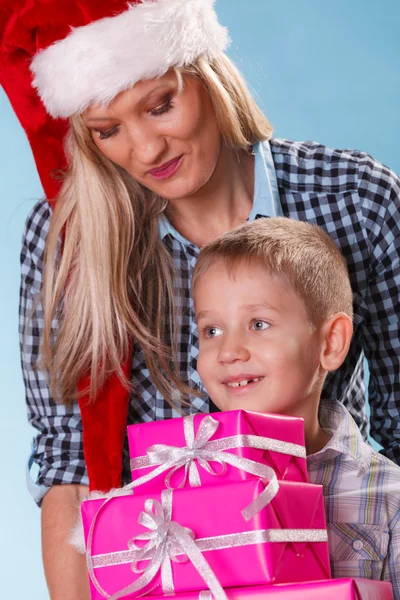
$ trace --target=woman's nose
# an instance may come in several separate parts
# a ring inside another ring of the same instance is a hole
[[[166,138],[162,135],[151,130],[151,128],[136,125],[130,127],[128,131],[129,135],[131,151],[131,157],[142,164],[151,168],[158,164],[162,158],[167,146]]]
[[[239,335],[237,336],[228,336],[221,340],[221,344],[219,349],[218,358],[219,362],[223,364],[228,364],[236,362],[245,362],[249,360],[250,356],[250,352],[249,350]]]

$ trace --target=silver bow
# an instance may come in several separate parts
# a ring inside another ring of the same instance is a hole
[[[163,506],[160,502],[154,499],[145,500],[144,511],[139,514],[138,523],[151,531],[140,534],[128,541],[128,548],[132,551],[132,572],[150,575],[150,580],[154,577],[153,572],[157,573],[161,568],[161,577],[163,592],[169,594],[174,592],[171,561],[182,562],[189,559],[186,554],[182,555],[182,547],[178,540],[188,536],[193,540],[195,535],[192,530],[170,520],[170,515],[165,515]],[[145,568],[139,568],[139,562],[150,560],[150,564]],[[148,542],[143,546],[137,544],[142,540]]]
[[[186,560],[190,560],[201,576],[216,600],[228,600],[226,595],[218,580],[197,545],[192,531],[176,522],[171,520],[172,510],[172,490],[163,490],[161,497],[161,503],[153,499],[149,499],[145,501],[144,511],[140,513],[138,522],[150,531],[134,537],[128,544],[132,558],[132,571],[142,575],[136,581],[123,589],[110,596],[103,590],[94,574],[94,567],[92,558],[88,560],[88,568],[90,576],[97,590],[111,600],[117,600],[131,594],[143,591],[152,581],[160,570],[163,593],[167,594],[174,593],[174,588],[171,561],[181,562]],[[149,564],[144,568],[139,568],[139,562],[150,560]],[[91,556],[92,534],[87,551],[87,556]],[[148,542],[143,546],[137,544],[142,541]],[[92,523],[91,532],[93,531],[96,518]]]
[[[242,434],[215,440],[209,439],[214,435],[220,423],[209,415],[202,419],[196,436],[194,432],[194,414],[183,418],[185,440],[187,445],[183,447],[163,445],[154,445],[148,448],[146,456],[132,459],[131,465],[134,469],[138,469],[154,465],[156,469],[135,480],[126,487],[135,488],[153,479],[165,471],[169,471],[165,481],[167,487],[171,489],[171,478],[181,467],[185,469],[183,478],[178,487],[183,487],[189,476],[189,483],[193,486],[200,486],[201,482],[197,463],[208,472],[214,475],[223,474],[228,464],[258,477],[269,482],[264,491],[247,507],[241,512],[246,521],[252,518],[273,499],[279,489],[279,485],[275,471],[270,467],[261,463],[235,455],[227,451],[234,448],[247,447],[268,450],[273,450],[297,456],[305,456],[305,451],[302,446],[259,436]],[[222,470],[218,473],[209,463],[214,462],[222,465]]]
[[[207,447],[210,440],[218,428],[219,423],[209,415],[205,416],[200,423],[197,434],[194,433],[194,414],[183,419],[184,434],[187,446],[183,447],[170,446],[159,444],[149,447],[147,451],[147,455],[150,465],[173,465],[165,480],[166,486],[171,489],[170,481],[173,476],[180,468],[184,467],[184,474],[180,483],[176,488],[182,488],[186,483],[188,477],[191,487],[201,486],[200,474],[196,462],[205,470],[212,475],[221,475],[225,473],[226,469],[226,463],[224,457],[218,456]],[[210,461],[221,464],[222,469],[218,472],[210,465]]]

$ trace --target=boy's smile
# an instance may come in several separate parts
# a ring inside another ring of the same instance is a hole
[[[324,373],[320,365],[321,339],[318,330],[313,329],[303,301],[284,281],[270,276],[263,266],[239,264],[230,274],[223,262],[216,262],[196,281],[194,294],[200,345],[198,371],[213,402],[222,410],[241,408],[254,411],[284,413],[306,417],[310,410],[314,412],[318,404]]]

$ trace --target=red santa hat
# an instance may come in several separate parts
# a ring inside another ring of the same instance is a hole
[[[0,80],[29,139],[46,194],[50,199],[57,194],[58,183],[50,177],[50,172],[65,165],[61,144],[66,130],[66,123],[60,120],[82,112],[91,104],[107,104],[119,93],[133,86],[137,81],[163,75],[172,67],[183,67],[202,55],[209,60],[228,45],[228,31],[219,24],[213,7],[214,0],[83,0],[73,2],[67,0],[2,0],[0,8]]]
[[[116,0],[0,0],[0,81],[29,139],[40,177],[47,197],[50,201],[58,195],[59,183],[51,174],[65,166],[63,140],[67,127],[66,118],[96,103],[107,104],[119,93],[133,86],[137,81],[162,75],[171,67],[188,65],[201,55],[210,60],[228,45],[227,31],[219,24],[213,6],[213,0]],[[84,452],[92,489],[108,490],[121,484],[122,452],[126,423],[129,394],[116,376],[112,375],[93,403],[83,396],[80,400],[83,428]],[[122,366],[125,376],[129,377],[132,357],[128,356]],[[88,378],[78,383],[79,391],[87,389]]]

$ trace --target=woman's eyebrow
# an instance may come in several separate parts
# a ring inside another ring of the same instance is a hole
[[[144,95],[137,101],[136,106],[140,107],[148,101],[152,96],[160,90],[164,90],[166,94],[172,91],[171,86],[172,88],[171,84],[164,83],[154,88]]]
[[[171,84],[163,84],[158,86],[154,88],[142,96],[136,103],[136,107],[140,108],[155,94],[160,90],[164,90],[166,94],[172,92]],[[113,121],[113,117],[92,117],[85,120],[85,124],[90,127],[90,124],[93,124],[102,122]]]
[[[94,123],[107,121],[111,121],[114,119],[111,117],[93,117],[86,120],[85,123],[87,126],[91,124],[91,123],[95,124]]]

